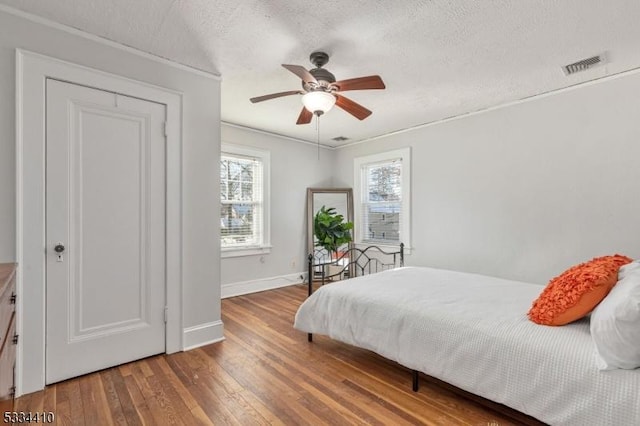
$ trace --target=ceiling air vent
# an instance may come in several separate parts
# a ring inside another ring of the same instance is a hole
[[[332,140],[338,142],[342,142],[348,140],[349,138],[342,136],[337,136],[339,137],[332,138]]]
[[[592,57],[584,59],[574,63],[563,66],[563,70],[566,75],[569,75],[592,68],[600,64],[604,63],[604,59],[602,55],[597,55]]]

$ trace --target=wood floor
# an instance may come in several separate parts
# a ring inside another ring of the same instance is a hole
[[[43,391],[21,397],[17,400],[16,411],[31,412],[52,411],[59,425],[234,424],[317,425],[367,424],[378,425],[468,425],[499,426],[515,424],[504,416],[423,380],[419,393],[411,392],[411,373],[404,368],[367,351],[348,346],[321,336],[314,336],[314,343],[308,343],[305,334],[291,328],[295,311],[306,295],[306,286],[294,286],[223,300],[222,309],[226,341],[178,354],[156,356],[49,386]]]

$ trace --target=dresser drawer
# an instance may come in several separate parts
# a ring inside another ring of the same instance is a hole
[[[3,415],[5,411],[12,411],[14,407],[14,382],[16,351],[16,346],[13,342],[13,337],[15,334],[16,321],[15,310],[15,264],[0,264],[0,415]]]
[[[7,404],[6,400],[13,400],[14,382],[14,370],[16,351],[16,347],[11,338],[6,341],[1,346],[0,351],[0,400],[3,406]],[[11,315],[8,332],[11,337],[15,334],[15,315]]]
[[[4,288],[0,289],[1,292],[0,297],[0,348],[4,345],[5,336],[7,336],[10,320],[15,310],[15,279],[12,278],[6,285]]]

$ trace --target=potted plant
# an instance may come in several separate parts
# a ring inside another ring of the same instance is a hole
[[[353,228],[353,222],[345,222],[344,217],[336,212],[334,208],[327,208],[323,205],[314,216],[314,234],[317,240],[315,246],[322,247],[332,256],[336,256],[339,247],[352,241],[351,231]]]

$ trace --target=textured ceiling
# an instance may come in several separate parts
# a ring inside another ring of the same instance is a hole
[[[222,121],[310,141],[316,141],[315,124],[295,126],[301,107],[299,95],[251,104],[248,98],[274,92],[300,89],[300,83],[296,76],[281,67],[282,63],[302,65],[311,69],[308,57],[313,50],[324,50],[332,56],[326,67],[340,80],[378,73],[386,83],[387,90],[348,92],[347,96],[372,110],[374,114],[364,121],[359,121],[336,107],[321,118],[321,141],[328,145],[338,145],[330,139],[339,136],[350,138],[345,143],[366,139],[565,87],[640,66],[640,2],[636,0],[471,0],[335,1],[310,2],[303,0],[259,1],[255,0],[0,0],[4,4],[183,64],[222,75]],[[566,77],[561,69],[563,65],[604,52],[608,61],[605,65]]]

